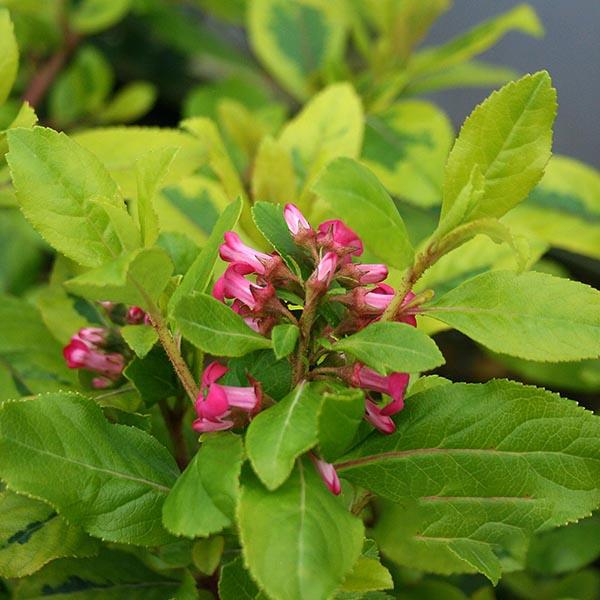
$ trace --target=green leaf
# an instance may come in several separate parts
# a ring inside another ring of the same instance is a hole
[[[550,155],[552,139],[552,126],[556,111],[556,93],[546,72],[542,71],[532,75],[527,75],[518,81],[510,83],[490,96],[474,110],[465,122],[448,159],[445,174],[443,192],[442,219],[448,213],[471,178],[473,170],[476,166],[484,179],[482,196],[468,216],[472,220],[483,217],[500,217],[523,200],[541,177]]]
[[[75,8],[71,10],[70,21],[70,25],[77,31],[84,34],[93,34],[111,27],[123,18],[129,10],[131,4],[131,0],[83,0]]]
[[[297,182],[291,154],[282,144],[268,135],[261,142],[254,161],[252,176],[252,196],[255,201],[266,201],[275,203],[288,202],[295,202],[297,193]]]
[[[581,283],[541,273],[531,272],[516,274],[510,271],[496,271],[479,275],[463,283],[437,300],[429,315],[448,324],[494,351],[532,360],[545,361],[560,361],[593,358],[600,355],[600,292]]]
[[[0,9],[0,105],[2,105],[7,98],[11,90],[17,74],[19,59],[19,52],[9,11],[5,9]]]
[[[511,68],[478,60],[473,60],[457,64],[449,68],[438,71],[433,71],[410,82],[406,87],[404,92],[411,95],[419,95],[447,89],[470,87],[495,87],[503,85],[519,77],[519,73]]]
[[[322,390],[322,404],[318,419],[318,439],[320,455],[327,461],[331,462],[339,457],[348,450],[354,441],[359,427],[363,420],[365,409],[365,402],[364,393],[361,389],[332,388]]]
[[[194,564],[198,570],[207,575],[212,575],[218,567],[223,554],[225,539],[221,536],[215,536],[210,538],[198,540],[194,543],[192,554]]]
[[[511,211],[504,219],[507,224],[531,237],[535,237],[545,241],[556,247],[595,258],[600,260],[600,173],[591,167],[575,160],[562,156],[553,155],[540,182],[523,203]]]
[[[331,595],[354,565],[360,553],[363,540],[363,526],[361,521],[347,512],[341,501],[330,493],[310,464],[299,460],[292,476],[274,492],[269,492],[249,471],[243,481],[238,516],[242,544],[245,561],[253,577],[270,597],[276,600],[325,600]]]
[[[294,263],[301,264],[306,260],[306,256],[303,252],[294,242],[283,215],[283,209],[280,205],[267,202],[256,202],[252,209],[252,215],[257,228],[263,236],[282,257],[291,269],[295,270]]]
[[[223,600],[266,600],[266,596],[261,592],[244,567],[243,559],[239,557],[234,560],[222,566],[218,585],[219,597]]]
[[[239,478],[243,456],[242,439],[230,433],[204,435],[200,449],[175,484],[163,506],[163,524],[173,534],[192,538],[199,537],[207,537],[232,525],[238,496]]]
[[[139,306],[147,310],[156,302],[168,283],[173,269],[173,264],[165,251],[158,247],[143,249],[122,256],[98,269],[86,272],[78,277],[68,280],[65,285],[69,291],[90,299],[100,301],[108,299],[112,301]]]
[[[15,392],[7,395],[13,397],[76,387],[77,379],[73,372],[68,369],[62,356],[62,346],[53,337],[42,320],[39,311],[24,301],[5,295],[0,295],[0,355],[0,363],[8,368],[9,380],[15,385]],[[5,399],[4,393],[0,393],[0,398]]]
[[[155,196],[159,190],[177,152],[176,148],[162,148],[148,152],[136,162],[137,182],[137,204],[138,222],[143,244],[147,247],[152,246],[158,238],[159,232],[159,224],[157,215],[153,204]]]
[[[273,350],[277,359],[281,359],[289,355],[294,351],[299,335],[299,330],[297,326],[292,324],[281,324],[274,327],[271,333],[271,337],[273,345]]]
[[[75,134],[73,138],[76,142],[96,155],[119,186],[125,197],[134,198],[137,192],[137,182],[136,163],[145,153],[163,148],[175,148],[179,149],[163,182],[164,186],[174,184],[196,171],[205,161],[205,150],[192,135],[174,129],[141,127],[108,127],[92,129]]]
[[[539,38],[543,33],[543,28],[533,8],[525,4],[520,4],[505,13],[491,19],[439,47],[425,49],[415,55],[409,67],[412,77],[433,71],[443,71],[451,67],[464,62],[483,52],[493,45],[507,33],[514,29]]]
[[[124,371],[125,377],[132,382],[147,406],[166,399],[177,396],[180,392],[179,381],[171,363],[161,346],[155,346],[142,358],[136,358],[128,364]]]
[[[123,246],[107,212],[93,200],[100,196],[126,219],[127,214],[124,202],[116,186],[98,159],[65,135],[42,127],[36,127],[30,130],[20,129],[8,131],[8,138],[10,151],[7,157],[18,199],[26,217],[43,237],[60,252],[84,266],[98,267],[115,258],[123,251]]]
[[[289,476],[293,469],[296,458],[317,444],[318,438],[318,419],[321,397],[315,385],[303,382],[274,406],[262,412],[252,420],[247,431],[245,443],[248,457],[255,471],[270,491],[278,488]]]
[[[0,129],[0,158],[4,157],[8,151],[8,143],[6,138],[6,134],[9,129],[16,128],[32,128],[37,122],[37,116],[34,110],[27,102],[23,102],[19,110],[10,123],[2,129]]]
[[[144,358],[158,340],[158,335],[155,329],[146,325],[126,325],[120,329],[120,333],[130,347],[135,353],[138,358]]]
[[[545,575],[550,575],[578,570],[595,561],[600,555],[600,515],[597,513],[591,517],[555,530],[548,531],[538,534],[532,540],[527,555],[527,566],[529,570]]]
[[[136,428],[108,424],[99,407],[93,401],[74,394],[54,393],[23,401],[5,403],[0,409],[0,472],[10,490],[45,500],[70,522],[75,522],[92,535],[111,541],[142,545],[157,545],[170,540],[161,523],[161,505],[179,473],[172,457],[152,436]]]
[[[93,118],[104,104],[113,87],[114,81],[114,75],[111,65],[100,51],[95,47],[87,44],[79,49],[65,70],[59,74],[56,81],[50,89],[49,104],[50,118],[60,126],[67,127],[87,118]]]
[[[340,156],[359,158],[362,143],[364,126],[364,117],[360,99],[352,87],[347,83],[338,83],[328,87],[314,96],[304,107],[297,116],[286,125],[280,134],[279,141],[282,147],[291,153],[297,176],[302,188],[309,186],[324,166],[333,159]]]
[[[447,116],[439,109],[429,102],[409,100],[395,103],[384,112],[368,115],[366,121],[364,145],[361,160],[373,172],[393,195],[402,197],[420,206],[434,206],[441,202],[444,166],[453,140],[453,129]]]
[[[196,346],[205,352],[218,356],[241,356],[255,350],[271,347],[271,341],[257,333],[248,327],[241,317],[230,308],[210,296],[203,294],[192,294],[181,299],[174,310],[174,318],[183,336]]]
[[[358,560],[350,574],[345,580],[341,589],[346,592],[365,592],[392,589],[394,585],[392,578],[388,570],[380,563],[378,559],[361,556]]]
[[[240,216],[242,208],[242,201],[239,197],[225,209],[215,225],[207,242],[184,276],[182,280],[169,301],[169,312],[172,313],[181,299],[195,291],[202,293],[208,288],[218,255],[219,249],[224,240],[224,233],[234,228]]]
[[[346,15],[342,6],[323,0],[310,1],[302,0],[292,3],[282,0],[255,0],[248,4],[248,31],[252,48],[269,72],[291,93],[298,99],[305,100],[316,91],[315,80],[324,69],[343,55],[346,35]]]
[[[539,528],[556,526],[585,516],[600,503],[600,463],[598,459],[600,428],[599,419],[575,403],[543,390],[497,379],[486,384],[448,384],[432,388],[408,398],[405,409],[396,417],[397,431],[389,436],[372,434],[336,465],[341,476],[399,504],[385,507],[375,528],[375,538],[384,554],[399,564],[442,574],[479,571],[496,581],[502,568],[515,569],[522,563],[530,534]]]
[[[61,559],[53,562],[31,577],[25,579],[19,584],[14,596],[15,600],[23,600],[36,598],[53,597],[58,599],[83,600],[98,598],[105,600],[162,600],[179,597],[177,593],[182,581],[152,570],[130,552],[111,550],[104,548],[98,557],[81,559]]]
[[[375,322],[356,333],[352,335],[341,339],[332,346],[334,350],[349,353],[359,360],[380,373],[387,374],[393,372],[416,372],[432,369],[444,364],[444,359],[434,341],[421,331],[409,325],[403,323]]]
[[[135,81],[128,84],[118,91],[108,104],[102,109],[98,115],[98,120],[102,123],[106,124],[113,123],[131,123],[141,118],[151,109],[155,102],[157,97],[157,89],[153,84],[145,81]]]
[[[69,524],[50,507],[42,502],[5,490],[0,493],[0,576],[7,578],[23,577],[32,574],[45,564],[57,558],[69,556],[92,556],[98,552],[98,543],[82,531],[79,527]]]
[[[405,226],[391,198],[383,186],[369,170],[353,160],[346,158],[339,158],[329,164],[320,176],[313,188],[316,194],[325,200],[336,214],[343,216],[343,220],[361,237],[370,251],[387,263],[398,268],[404,268],[412,262],[414,254]]]

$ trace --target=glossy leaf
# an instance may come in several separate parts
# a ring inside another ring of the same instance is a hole
[[[278,488],[288,477],[293,469],[296,458],[314,446],[318,440],[318,416],[321,399],[320,395],[314,384],[300,383],[294,390],[274,406],[262,412],[252,420],[248,428],[245,442],[247,454],[254,469],[263,483],[271,490]]]
[[[411,263],[414,252],[404,224],[390,196],[371,171],[349,158],[339,158],[328,165],[314,186],[315,193],[328,203],[336,214],[343,216],[343,220],[361,237],[370,251],[387,263],[400,269]]]
[[[5,403],[0,409],[0,468],[3,479],[11,490],[45,500],[70,522],[76,522],[92,535],[111,541],[143,545],[166,543],[170,538],[161,525],[161,506],[177,476],[177,468],[170,454],[150,435],[136,428],[109,424],[95,402],[74,394],[52,393],[22,401]]]
[[[543,361],[561,361],[593,358],[600,355],[600,292],[581,283],[541,273],[529,272],[518,274],[508,271],[496,271],[481,274],[463,283],[437,300],[430,315],[450,325],[494,351],[532,360]]]
[[[470,180],[474,167],[479,170],[484,179],[482,196],[467,217],[470,221],[482,217],[500,217],[524,199],[541,177],[545,166],[550,156],[552,137],[552,126],[556,111],[556,93],[546,72],[539,72],[508,84],[490,96],[474,110],[464,124],[448,159],[446,167],[443,190],[442,218],[446,215]]]
[[[2,105],[8,96],[11,90],[18,70],[19,54],[17,43],[14,33],[13,25],[11,21],[10,14],[7,9],[0,9],[0,105]]]
[[[116,185],[98,159],[63,134],[45,128],[37,127],[31,130],[21,129],[9,131],[8,136],[10,151],[7,157],[18,198],[25,216],[47,241],[66,256],[88,267],[98,267],[115,258],[123,251],[123,243],[113,223],[113,216],[94,200],[99,197],[123,219],[129,218],[124,203]]]
[[[128,123],[133,122],[141,118],[151,109],[155,102],[157,97],[157,91],[154,85],[148,82],[142,81],[135,81],[128,84],[117,92],[111,100],[99,113],[98,118],[101,123]]]
[[[175,309],[174,316],[183,336],[200,349],[216,356],[241,356],[252,351],[271,347],[271,341],[252,330],[232,309],[213,298],[204,294],[194,294],[182,298]]]
[[[137,305],[147,310],[156,302],[168,283],[173,269],[173,264],[165,251],[157,247],[132,252],[108,263],[99,269],[87,272],[64,283],[68,290],[72,292],[93,300],[102,301],[107,299],[132,305]]]
[[[311,465],[299,460],[293,474],[286,482],[274,492],[270,492],[249,472],[243,480],[238,517],[244,557],[253,577],[270,597],[276,600],[303,600],[309,598],[317,600],[326,600],[339,585],[354,565],[360,553],[363,540],[363,526],[361,521],[347,512],[340,500],[329,492]]]
[[[486,384],[449,384],[431,388],[407,399],[406,406],[396,419],[397,431],[387,437],[375,432],[336,465],[341,476],[397,503],[383,509],[374,533],[383,553],[398,563],[414,568],[443,573],[480,571],[494,581],[498,579],[502,568],[514,568],[523,562],[529,534],[541,527],[557,526],[587,515],[600,502],[598,451],[600,447],[600,426],[598,418],[574,403],[544,390],[498,379]]]
[[[234,435],[226,433],[205,436],[200,448],[169,494],[163,506],[163,524],[173,534],[192,538],[199,537],[206,537],[232,525],[238,496],[239,478],[243,454],[241,439]]]
[[[416,372],[432,369],[443,364],[444,360],[434,341],[421,331],[409,325],[402,323],[376,322],[354,334],[341,339],[333,345],[333,350],[346,352],[377,371],[386,374],[393,372]]]
[[[298,327],[292,324],[281,324],[274,327],[271,334],[273,345],[273,350],[277,359],[281,359],[289,355],[294,351],[299,335],[299,331]]]

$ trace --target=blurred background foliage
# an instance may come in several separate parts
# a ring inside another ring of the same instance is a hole
[[[0,109],[0,292],[30,298],[55,340],[62,342],[79,323],[76,310],[71,324],[53,322],[53,308],[73,302],[55,286],[69,275],[73,266],[57,260],[17,210],[5,162],[4,129],[34,124],[33,107],[40,123],[67,132],[101,158],[128,198],[136,196],[135,161],[154,148],[173,146],[180,148],[159,198],[160,243],[172,254],[178,272],[184,272],[227,203],[240,192],[253,200],[296,201],[316,219],[324,209],[313,203],[308,186],[324,163],[337,155],[353,155],[373,170],[390,191],[417,244],[431,233],[437,223],[444,163],[456,133],[454,122],[461,121],[478,98],[519,75],[512,67],[490,62],[480,56],[507,35],[526,50],[545,32],[536,12],[528,5],[495,2],[486,20],[452,37],[441,35],[446,12],[459,24],[460,9],[470,15],[471,3],[462,1],[453,9],[448,0],[0,0],[13,21],[20,57],[13,90]],[[554,155],[541,182],[527,200],[503,219],[513,230],[532,239],[529,262],[533,269],[575,278],[600,288],[600,174],[591,166],[565,156]],[[589,600],[600,598],[600,519],[596,516],[538,537],[527,553],[526,568],[506,575],[495,590],[480,576],[432,577],[390,564],[400,598],[557,600],[562,597]],[[493,377],[510,377],[563,393],[596,410],[600,388],[600,361],[548,364],[492,355],[458,333],[436,329],[424,320],[447,356],[447,366],[438,372],[456,381],[485,381]],[[419,283],[439,293],[484,270],[515,265],[511,250],[480,235],[443,259]],[[311,122],[317,142],[299,137],[293,123]],[[15,349],[0,341],[0,365],[4,354]],[[363,597],[376,600],[390,596],[376,591]],[[579,115],[583,124],[596,115]],[[0,102],[9,93],[0,86]],[[453,120],[443,110],[447,101]],[[560,110],[573,111],[564,101]]]

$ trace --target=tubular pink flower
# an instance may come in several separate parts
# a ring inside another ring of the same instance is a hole
[[[107,335],[107,330],[103,328],[97,327],[87,327],[79,330],[78,333],[71,339],[78,339],[84,342],[89,347],[94,347],[98,346],[102,344],[106,341]]]
[[[206,368],[203,373],[201,383],[201,390],[195,403],[195,407],[198,417],[193,423],[193,427],[197,432],[218,431],[233,427],[233,421],[225,418],[230,415],[232,407],[237,408],[250,413],[255,411],[260,405],[260,390],[258,386],[242,387],[221,385],[215,382],[228,372],[228,368],[214,360]]]
[[[325,484],[334,495],[339,495],[341,491],[341,484],[337,473],[333,465],[317,457],[311,452],[309,455],[317,471]]]
[[[365,399],[365,418],[376,428],[384,434],[392,434],[395,430],[395,422],[388,416],[382,415],[380,408],[374,402],[369,399]]]
[[[335,274],[339,262],[338,255],[333,252],[327,252],[321,259],[318,264],[315,271],[315,280],[321,284],[323,284],[327,287],[329,286]]]
[[[76,335],[72,337],[70,342],[63,350],[63,355],[69,368],[83,368],[103,375],[113,380],[119,379],[125,365],[125,359],[121,354],[115,353],[103,353],[91,344],[86,342]]]
[[[405,314],[400,316],[399,321],[410,325],[416,328],[417,324],[416,317],[414,314]],[[404,298],[402,302],[401,306],[404,307],[410,303],[414,299],[416,295],[411,291],[409,291]]]
[[[146,314],[144,310],[137,306],[133,306],[128,309],[126,319],[128,324],[134,325],[136,324],[140,324],[144,323]]]
[[[294,236],[298,235],[303,230],[311,230],[310,225],[299,209],[293,204],[289,203],[285,205],[284,212],[284,217],[291,234]]]
[[[329,220],[320,224],[318,228],[317,238],[317,242],[321,244],[328,249],[335,252],[341,257],[343,263],[347,263],[351,261],[351,255],[360,256],[363,252],[363,246],[362,242],[355,232],[348,227],[340,220]]]
[[[384,264],[356,264],[355,267],[359,274],[358,281],[362,284],[371,284],[383,282],[387,277],[389,272],[387,266]]]
[[[390,416],[402,410],[404,406],[404,395],[409,379],[409,374],[397,372],[386,376],[382,375],[360,363],[354,365],[351,381],[352,385],[360,388],[389,395],[392,399],[392,402],[381,409],[381,415]]]
[[[218,278],[214,285],[212,292],[212,296],[221,302],[225,302],[225,287],[226,283],[224,274]]]
[[[272,261],[272,257],[266,254],[256,250],[244,244],[236,233],[232,231],[229,231],[224,234],[225,243],[220,246],[219,253],[221,258],[225,261],[235,264],[239,264],[246,265],[251,268],[253,272],[264,275],[266,271],[266,265]]]
[[[226,271],[223,277],[223,289],[224,297],[229,298],[238,299],[252,310],[256,308],[257,302],[251,290],[260,287],[245,278],[243,273],[243,269],[238,268],[238,265],[231,265]]]
[[[394,296],[394,289],[390,286],[386,284],[380,284],[379,286],[370,291],[365,293],[363,298],[366,305],[371,308],[381,312],[385,311],[392,300]]]

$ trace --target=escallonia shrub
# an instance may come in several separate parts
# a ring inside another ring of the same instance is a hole
[[[581,283],[532,269],[538,258],[522,230],[504,217],[527,197],[542,176],[550,154],[556,98],[547,72],[539,72],[509,83],[478,106],[464,124],[444,166],[440,215],[434,230],[419,238],[406,224],[386,188],[355,152],[338,142],[350,125],[323,136],[311,117],[315,104],[285,128],[281,138],[292,147],[303,187],[289,186],[289,163],[261,160],[259,186],[242,177],[208,119],[186,121],[187,133],[170,131],[169,142],[141,155],[127,167],[109,167],[80,140],[44,127],[14,127],[6,133],[11,184],[23,215],[57,253],[41,310],[25,300],[5,296],[0,309],[2,359],[11,367],[1,381],[11,395],[0,404],[0,576],[15,597],[195,598],[304,600],[391,598],[413,570],[437,574],[481,574],[493,582],[527,564],[528,550],[553,529],[585,518],[600,506],[600,423],[590,410],[545,389],[503,379],[477,383],[453,382],[433,372],[446,361],[432,336],[442,327],[453,328],[495,353],[538,362],[582,361],[600,356],[600,292]],[[203,157],[224,201],[200,250],[160,231],[165,211],[158,193],[178,164],[176,150]],[[502,264],[486,264],[436,286],[432,273],[451,270],[458,251],[477,238],[501,245],[506,252]],[[317,99],[351,97],[361,125],[360,101],[347,85],[334,85]],[[285,144],[267,137],[266,147],[276,154]]]

